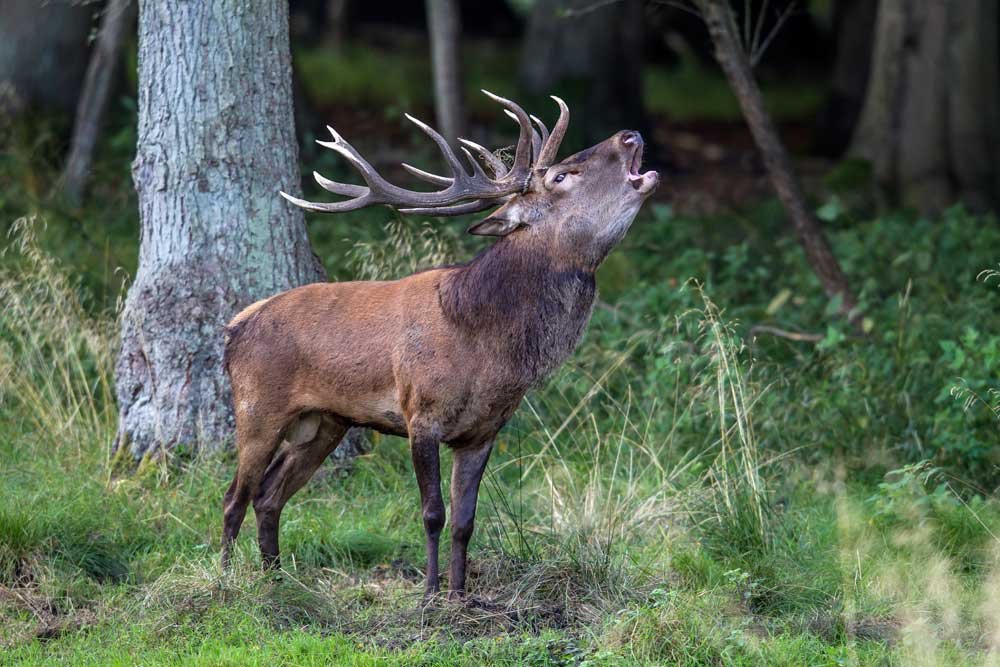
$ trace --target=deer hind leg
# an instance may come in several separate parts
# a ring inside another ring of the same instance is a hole
[[[275,420],[253,421],[237,413],[237,434],[238,462],[236,474],[224,497],[223,510],[222,565],[226,569],[230,562],[232,547],[240,531],[250,501],[257,489],[268,465],[272,459],[280,444],[283,424]]]
[[[304,486],[327,457],[331,454],[341,441],[347,428],[327,416],[315,412],[301,417],[290,429],[280,450],[266,470],[259,488],[253,499],[258,532],[258,539],[264,568],[280,568],[279,543],[279,525],[281,512],[289,499]]]

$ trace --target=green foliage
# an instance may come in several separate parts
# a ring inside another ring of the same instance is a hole
[[[993,500],[978,494],[971,494],[967,498],[959,495],[939,469],[924,461],[887,473],[885,481],[878,484],[877,492],[866,501],[871,507],[871,520],[884,529],[917,529],[929,526],[936,546],[953,558],[963,560],[966,567],[978,567],[988,560],[987,548],[1000,544],[997,538]]]
[[[334,107],[346,100],[359,107],[378,109],[378,113],[391,122],[400,121],[403,112],[428,110],[432,108],[430,67],[426,58],[414,58],[408,49],[388,50],[348,43],[342,46],[303,50],[294,54],[295,66],[310,100],[322,108]],[[693,55],[683,57],[680,66],[669,68],[651,65],[642,69],[645,103],[648,110],[680,121],[703,120],[737,121],[742,118],[737,101],[719,69],[703,67]],[[496,107],[478,91],[483,88],[502,94],[510,93],[509,82],[516,79],[515,65],[507,54],[488,45],[471,42],[462,45],[463,79],[469,83],[464,92],[467,105],[474,115],[496,114]],[[766,106],[776,119],[801,119],[815,113],[823,101],[824,88],[809,80],[764,80],[763,87]],[[571,83],[563,95],[585,94],[585,90],[575,91]],[[543,104],[547,98],[524,101]]]
[[[461,239],[458,235],[459,231],[451,227],[443,229],[426,221],[420,227],[397,217],[386,224],[386,238],[376,242],[358,241],[348,253],[348,263],[354,278],[361,280],[394,280],[416,272],[437,266],[455,263],[460,257]]]
[[[411,49],[380,49],[367,45],[349,44],[337,47],[302,50],[294,54],[294,62],[310,100],[322,107],[336,106],[347,100],[359,108],[377,109],[388,119],[402,121],[402,113],[432,108],[432,91],[430,65],[428,58],[414,58]],[[502,94],[515,77],[514,65],[507,54],[488,45],[471,42],[462,44],[463,79],[468,83],[464,92],[468,108],[475,113],[496,113],[496,107],[478,91],[483,88]]]
[[[679,66],[670,69],[653,67],[643,68],[643,81],[646,107],[649,111],[662,114],[679,121],[706,120],[736,121],[742,118],[738,102],[720,70],[703,67],[693,55],[684,58]],[[824,94],[823,88],[810,81],[763,81],[762,86],[766,107],[776,120],[799,119],[815,113],[822,103]]]
[[[34,233],[49,255],[72,266],[72,281],[85,287],[87,307],[97,310],[114,309],[123,278],[134,274],[138,252],[138,211],[128,167],[135,153],[135,100],[126,98],[110,104],[107,125],[118,129],[97,147],[91,177],[91,198],[84,207],[71,207],[61,200],[57,189],[68,132],[62,119],[33,118],[0,128],[0,236],[8,238],[16,220],[40,218],[45,222],[35,226]],[[9,255],[0,258],[0,266],[7,265],[12,259]]]

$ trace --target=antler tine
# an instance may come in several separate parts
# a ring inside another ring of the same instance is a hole
[[[363,158],[344,140],[333,129],[328,127],[328,128],[334,135],[334,141],[330,142],[317,140],[316,143],[320,145],[331,149],[339,153],[344,157],[359,171],[366,182],[371,186],[373,181],[377,181],[380,177],[371,165]]]
[[[509,110],[513,113],[520,127],[519,139],[515,152],[514,163],[504,179],[514,180],[526,177],[531,167],[530,163],[531,157],[530,153],[532,129],[531,122],[526,113],[520,106],[509,100],[493,94],[483,89],[483,93]]]
[[[341,212],[360,208],[365,204],[357,205],[357,203],[363,201],[364,197],[359,197],[341,202],[329,203],[316,203],[301,199],[288,194],[283,191],[279,191],[279,194],[285,199],[297,206],[311,212]],[[352,204],[352,207],[344,206],[347,204]]]
[[[438,146],[452,170],[455,179],[459,179],[463,176],[467,176],[467,173],[448,143],[441,134],[423,122],[407,113],[405,117],[412,122],[433,140]]]
[[[320,186],[326,190],[336,194],[354,197],[363,196],[369,192],[369,188],[352,184],[344,184],[327,179],[317,172],[313,171],[313,175],[314,179]]]
[[[370,164],[366,161],[331,127],[327,126],[333,138],[333,142],[316,141],[321,145],[332,149],[344,156],[362,175],[369,187],[340,183],[325,178],[317,172],[313,173],[314,178],[321,187],[333,193],[352,197],[345,201],[329,203],[319,203],[309,202],[280,191],[280,195],[294,204],[307,210],[317,212],[338,212],[352,210],[368,205],[371,201],[372,186],[379,183],[381,178]]]
[[[567,131],[569,120],[569,112],[568,107],[563,100],[555,96],[551,96],[560,108],[560,113],[559,118],[551,133],[545,142],[540,154],[536,160],[534,166],[536,169],[549,167],[554,161],[557,155],[559,147]]]
[[[478,199],[472,201],[450,206],[399,209],[399,213],[408,214],[428,215],[437,216],[454,216],[478,212],[499,206],[502,201],[483,199]]]
[[[494,178],[501,178],[507,173],[507,166],[492,152],[483,146],[469,140],[460,138],[458,141],[464,146],[466,146],[474,150],[494,172]]]
[[[533,115],[530,115],[530,119],[538,128],[541,135],[542,142],[543,144],[547,141],[549,136],[549,132],[547,128],[543,122],[537,117]]]
[[[533,152],[534,160],[537,161],[540,155],[541,147],[547,142],[549,135],[549,131],[541,120],[534,115],[530,115],[529,118],[538,127],[538,133],[533,131]]]
[[[465,146],[459,146],[465,155],[473,170],[473,179],[488,179],[489,177],[485,173],[479,163]]]
[[[441,176],[422,170],[406,163],[401,163],[401,166],[408,172],[414,176],[426,182],[442,186],[449,186],[454,182],[453,178]]]
[[[544,138],[533,126],[531,133],[532,139],[531,143],[532,151],[532,159],[537,159],[540,153],[543,144],[548,135],[548,131],[535,116],[529,115],[529,119],[538,124],[541,128],[545,136]],[[517,120],[517,116],[505,108],[504,113],[515,120]]]

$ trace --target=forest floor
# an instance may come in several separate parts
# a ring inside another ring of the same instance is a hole
[[[1000,374],[1000,294],[990,273],[1000,241],[998,220],[954,208],[928,220],[903,211],[872,215],[870,195],[854,186],[856,166],[841,166],[812,181],[815,205],[864,308],[863,337],[846,329],[812,275],[776,201],[748,196],[718,208],[681,207],[664,196],[648,205],[600,273],[601,299],[582,347],[553,379],[529,395],[500,439],[485,479],[472,549],[468,602],[420,605],[423,541],[417,493],[404,440],[379,436],[349,470],[329,465],[287,506],[282,521],[283,572],[260,572],[251,516],[243,529],[233,571],[223,575],[218,564],[222,495],[234,471],[233,455],[177,452],[135,468],[109,454],[116,421],[113,391],[117,296],[135,260],[137,226],[127,167],[135,128],[118,130],[105,147],[90,204],[73,210],[48,197],[60,152],[53,133],[37,128],[18,136],[1,160],[0,216],[12,231],[0,270],[0,664],[714,665],[839,665],[996,664],[1000,657],[1000,503],[995,392]],[[462,236],[463,221],[435,224],[389,220],[382,210],[311,221],[310,238],[334,279],[387,277],[472,255],[480,241]],[[679,140],[681,150],[718,156],[713,144],[725,147],[720,164],[741,165],[736,141],[679,118],[696,138]],[[342,170],[332,159],[303,157],[309,169]],[[713,192],[678,186],[686,196],[716,202]]]

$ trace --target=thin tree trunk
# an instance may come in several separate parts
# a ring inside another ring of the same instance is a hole
[[[180,445],[196,450],[220,447],[230,439],[232,427],[231,394],[222,366],[224,324],[246,305],[292,287],[324,279],[324,271],[311,250],[301,213],[277,195],[279,190],[300,191],[293,119],[287,1],[277,0],[162,3],[157,0],[139,0],[139,119],[137,153],[131,169],[139,201],[141,229],[138,273],[129,289],[121,323],[121,349],[115,373],[120,419],[116,448],[127,448],[136,458]]]
[[[456,139],[464,133],[464,117],[459,59],[460,18],[456,0],[426,0],[427,17],[431,46],[431,54],[437,123],[446,139],[454,146],[458,146]]]
[[[347,6],[347,0],[327,0],[326,5],[326,27],[325,36],[327,43],[336,48],[341,46],[344,42],[345,28],[345,22]]]
[[[90,57],[81,97],[78,103],[70,152],[62,177],[62,192],[71,204],[78,204],[82,198],[89,175],[94,152],[109,99],[113,89],[121,56],[121,47],[125,33],[133,23],[135,15],[135,3],[131,0],[110,0],[105,8],[96,42]]]
[[[837,0],[834,12],[834,27],[836,42],[836,49],[831,76],[830,89],[823,107],[819,112],[816,127],[816,148],[825,155],[838,158],[847,151],[864,103],[873,52],[874,32],[878,4],[877,0]]]
[[[818,221],[810,209],[787,152],[765,107],[760,90],[753,75],[749,60],[739,38],[731,8],[726,0],[696,0],[705,21],[716,51],[716,57],[734,91],[757,146],[761,153],[772,184],[791,221],[808,260],[830,298],[840,297],[842,314],[854,318],[857,301],[838,262],[834,256]]]

